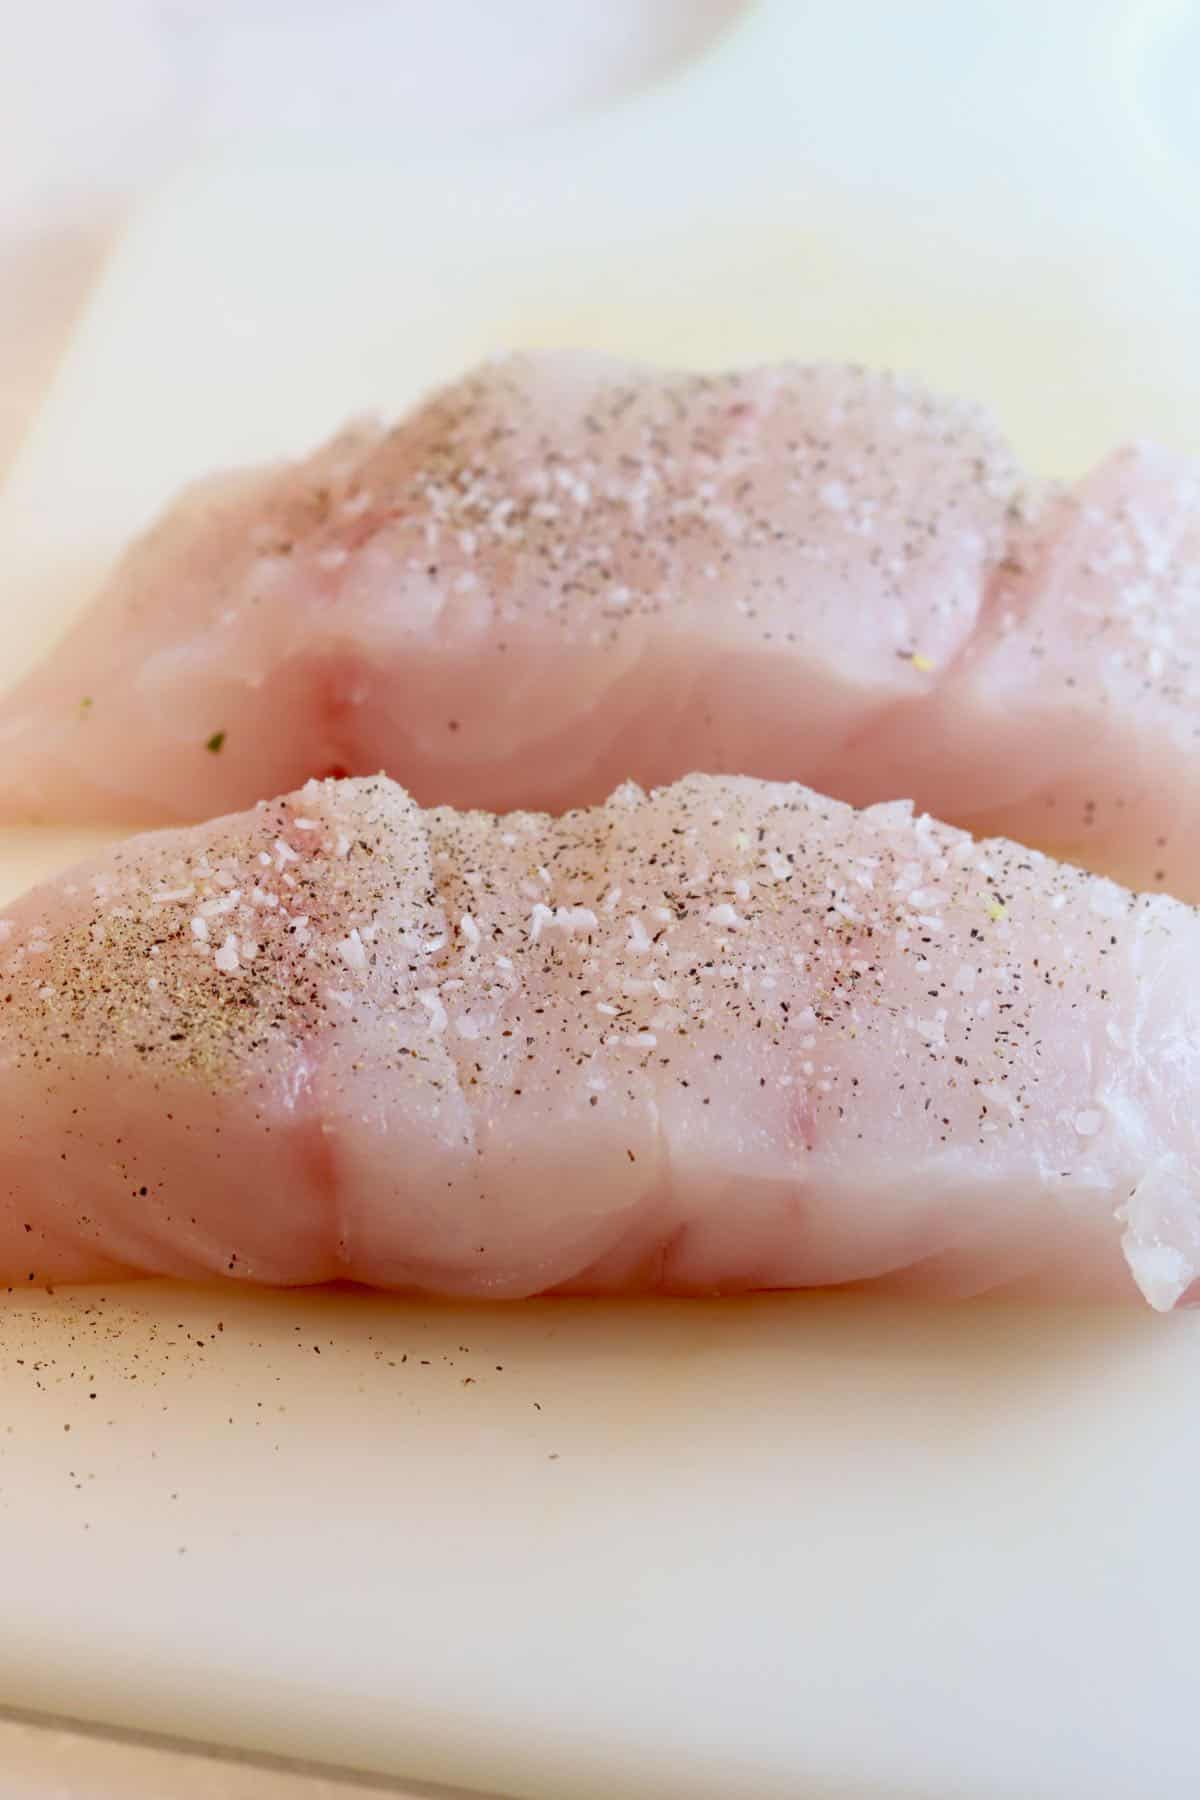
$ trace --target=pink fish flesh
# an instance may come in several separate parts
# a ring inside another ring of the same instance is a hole
[[[425,803],[559,809],[599,801],[626,777],[657,786],[697,769],[800,780],[858,804],[901,797],[985,835],[1003,832],[1142,885],[1200,897],[1200,469],[1160,452],[1126,451],[1068,492],[1029,479],[985,417],[893,377],[844,368],[778,367],[725,377],[657,373],[589,354],[514,355],[440,392],[390,432],[369,425],[345,433],[304,462],[201,484],[129,553],[95,606],[0,709],[4,816],[173,822],[243,807],[320,774],[389,772]]]
[[[0,920],[0,1272],[9,1283],[152,1273],[300,1284],[340,1279],[445,1295],[728,1291],[876,1281],[950,1294],[997,1288],[1067,1295],[1142,1293],[1161,1310],[1188,1296],[1200,1267],[1200,1156],[1196,1067],[1200,1028],[1200,916],[1165,896],[1137,895],[1005,841],[981,842],[893,803],[858,813],[796,785],[693,776],[652,795],[625,785],[603,805],[558,817],[424,811],[387,778],[321,782],[237,816],[129,840],[18,900]]]

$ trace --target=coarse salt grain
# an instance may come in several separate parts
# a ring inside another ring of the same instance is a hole
[[[1008,1090],[998,1083],[982,1083],[978,1091],[982,1100],[988,1104],[1008,1111],[1014,1118],[1019,1117],[1019,1105],[1016,1099]]]
[[[530,943],[536,944],[539,940],[543,930],[546,926],[553,923],[554,917],[553,909],[539,900],[534,905],[531,911],[527,930]]]
[[[627,922],[628,941],[632,950],[637,953],[644,954],[652,948],[652,940],[640,918],[632,915]]]
[[[358,931],[355,927],[346,938],[339,940],[336,946],[337,953],[345,965],[352,970],[359,971],[366,970],[368,963],[367,953]]]
[[[448,1015],[439,995],[433,990],[426,989],[417,991],[417,998],[428,1012],[430,1028],[438,1034],[445,1031],[448,1021]]]
[[[233,973],[240,967],[236,935],[229,933],[214,957],[214,963],[217,969],[224,973]]]
[[[208,919],[225,915],[234,910],[241,897],[241,890],[235,888],[232,892],[220,897],[215,897],[202,902],[198,908],[198,915]]]

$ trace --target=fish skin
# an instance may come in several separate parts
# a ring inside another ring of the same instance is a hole
[[[412,1292],[502,1298],[542,1292],[687,1294],[871,1282],[954,1296],[986,1289],[1145,1297],[1162,1311],[1188,1296],[1200,1267],[1200,1163],[1194,1101],[1200,916],[1164,895],[1137,895],[1005,841],[979,843],[898,803],[858,813],[796,785],[696,776],[651,795],[626,784],[601,806],[560,816],[422,811],[400,787],[380,777],[320,784],[212,824],[132,838],[20,899],[0,919],[0,1272],[8,1283],[95,1279],[128,1272],[300,1284],[343,1278]]]

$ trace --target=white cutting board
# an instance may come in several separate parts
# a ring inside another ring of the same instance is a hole
[[[0,1700],[529,1796],[848,1800],[1184,1795],[1193,1791],[1200,1468],[1200,1320],[982,1304],[942,1310],[836,1295],[718,1303],[437,1308],[360,1295],[266,1296],[148,1287],[0,1300]],[[175,183],[143,216],[112,265],[0,506],[0,599],[13,671],[47,642],[119,545],[183,478],[217,464],[300,448],[357,408],[395,409],[478,354],[501,344],[581,341],[685,361],[830,354],[897,363],[992,402],[1032,461],[1066,471],[1136,432],[1200,448],[1200,355],[1195,342],[1200,135],[1191,110],[1200,25],[1194,5],[786,5],[779,0],[678,83],[602,117],[429,161],[379,145],[252,145]],[[67,859],[65,834],[7,838],[0,873],[7,890]]]

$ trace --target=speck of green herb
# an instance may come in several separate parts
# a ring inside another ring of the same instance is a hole
[[[217,731],[207,740],[205,748],[209,752],[215,754],[221,751],[226,739],[227,732],[223,729]]]
[[[85,719],[89,716],[93,703],[93,697],[89,696],[84,696],[79,703],[78,714],[80,719]]]

